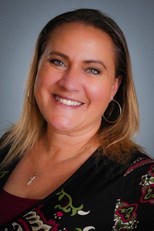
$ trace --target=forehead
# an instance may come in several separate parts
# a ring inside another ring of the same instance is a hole
[[[113,42],[111,36],[104,30],[99,28],[94,25],[92,25],[82,22],[72,22],[68,23],[64,23],[57,26],[51,31],[49,35],[49,39],[54,37],[57,36],[62,33],[65,32],[67,33],[68,32],[70,33],[76,31],[77,33],[78,34],[84,31],[86,33],[95,33],[93,34],[97,33],[97,35],[102,36],[100,35],[105,34],[108,38],[110,40]]]
[[[47,46],[51,46],[52,47],[56,45],[60,47],[70,45],[77,45],[83,49],[83,50],[89,47],[89,49],[92,48],[97,51],[101,49],[103,51],[104,48],[108,49],[109,52],[114,53],[115,53],[115,47],[111,37],[104,31],[93,26],[82,23],[67,23],[60,25],[53,30],[50,34],[47,44]]]
[[[73,63],[75,64],[84,63],[90,60],[96,60],[104,64],[104,65],[109,72],[115,71],[115,49],[112,40],[109,35],[105,32],[92,26],[87,25],[79,23],[68,23],[58,26],[51,34],[46,47],[42,58],[51,57],[51,55],[60,53],[61,57],[65,57]]]

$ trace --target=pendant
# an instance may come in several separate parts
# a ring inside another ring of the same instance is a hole
[[[38,174],[37,175],[37,171],[32,177],[30,177],[27,183],[27,187],[28,186],[34,182]]]

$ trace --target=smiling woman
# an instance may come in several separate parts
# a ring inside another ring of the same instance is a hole
[[[154,171],[153,166],[154,161],[131,139],[139,127],[137,101],[131,71],[130,59],[126,41],[122,31],[112,19],[99,11],[90,9],[80,9],[62,14],[49,21],[40,33],[36,44],[36,48],[27,84],[23,112],[18,122],[4,134],[0,142],[0,161],[1,165],[0,180],[0,202],[1,214],[0,218],[1,230],[13,230],[15,226],[21,230],[50,230],[134,230],[154,230],[153,212],[154,214],[154,203],[152,191],[154,187],[153,180]]]
[[[80,137],[84,135],[91,137],[97,132],[100,126],[103,114],[109,102],[114,96],[119,87],[121,78],[119,76],[115,78],[114,46],[110,37],[105,33],[91,26],[88,26],[81,23],[71,23],[62,25],[55,29],[47,44],[43,54],[40,60],[34,87],[34,94],[40,111],[52,131],[64,133],[68,132],[69,134]]]

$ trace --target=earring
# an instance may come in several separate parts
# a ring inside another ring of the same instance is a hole
[[[112,99],[109,104],[107,109],[103,115],[104,120],[109,123],[116,123],[119,119],[122,112],[122,110],[121,106],[117,100],[113,99]],[[118,110],[115,109],[115,105],[119,106],[118,107]]]

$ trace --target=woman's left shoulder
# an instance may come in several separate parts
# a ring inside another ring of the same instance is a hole
[[[141,174],[150,170],[150,171],[154,171],[154,158],[146,153],[137,152],[133,154],[132,155],[129,162],[128,166],[124,174],[125,178],[128,175],[137,174]]]
[[[126,170],[123,175],[121,185],[119,188],[119,193],[117,198],[116,203],[114,214],[114,223],[113,230],[127,230],[125,229],[134,230],[140,230],[138,231],[147,230],[151,231],[154,230],[154,221],[153,217],[154,211],[154,159],[148,155],[143,153],[135,153],[131,158],[128,165]]]

